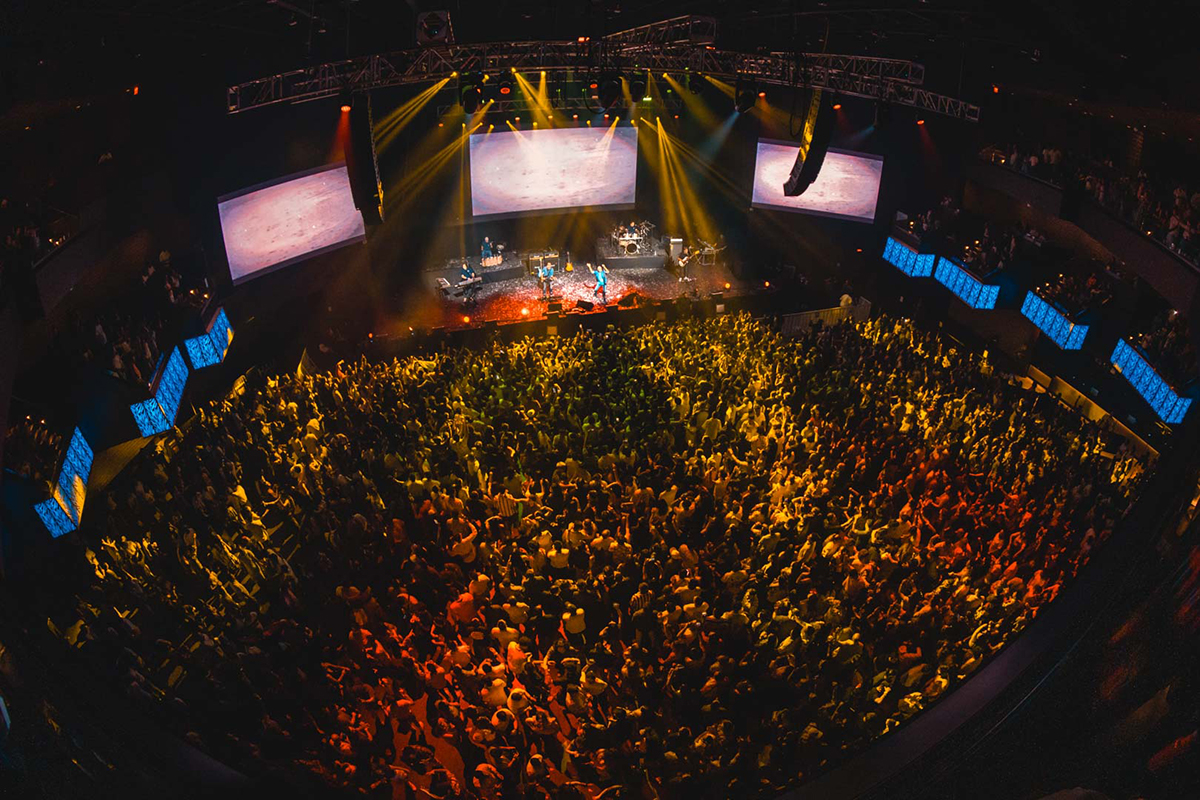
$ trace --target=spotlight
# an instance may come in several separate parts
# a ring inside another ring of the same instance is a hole
[[[476,75],[465,76],[461,81],[460,102],[465,113],[469,115],[475,113],[484,101],[483,90],[480,81]]]
[[[734,103],[736,112],[741,113],[747,112],[753,108],[759,95],[757,87],[752,80],[748,79],[738,78],[734,98]]]
[[[470,324],[471,320],[470,316],[463,316],[462,320],[464,324]]]
[[[343,103],[341,106],[341,111],[344,113],[349,113],[351,110],[351,106],[347,103]]]
[[[457,71],[452,71],[450,78],[457,78],[459,74]]]
[[[992,87],[993,94],[998,94],[1000,91],[1000,87],[997,85],[993,84]]]
[[[599,101],[602,108],[606,109],[610,109],[623,99],[623,95],[622,86],[619,77],[616,73],[607,73],[600,79],[599,94]]]
[[[521,315],[523,316],[527,316],[529,312],[528,313],[528,308],[523,307],[521,310]]]
[[[916,122],[917,125],[921,125],[922,127],[925,123],[925,121],[922,117],[922,119],[918,119]]]
[[[759,91],[758,93],[758,97],[761,98],[765,98],[766,96],[766,92],[764,91]]]
[[[443,122],[439,122],[438,125],[439,128],[444,127],[444,123]]]
[[[645,78],[637,77],[630,81],[630,94],[631,98],[635,99],[640,97],[644,97],[647,93],[647,82]]]
[[[576,113],[577,114],[573,114],[573,120],[578,120],[578,116],[580,116]]]
[[[730,282],[726,282],[723,287],[727,290],[731,289],[731,284]]]
[[[836,103],[832,105],[833,110],[837,111],[841,110],[842,106],[842,104],[840,103]]]
[[[515,116],[514,118],[516,122],[520,122],[520,118],[521,119],[519,116]]]
[[[604,113],[604,119],[607,120],[610,118],[610,115],[606,113],[605,115]]]
[[[598,89],[599,84],[595,81],[592,81],[589,85],[590,89],[594,90]]]
[[[674,119],[679,119],[679,114],[675,114],[674,117]]]

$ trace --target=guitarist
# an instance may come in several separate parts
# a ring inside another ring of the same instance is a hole
[[[549,265],[538,267],[538,277],[541,283],[542,291],[542,299],[549,300],[552,295],[552,281],[554,273],[553,267]]]

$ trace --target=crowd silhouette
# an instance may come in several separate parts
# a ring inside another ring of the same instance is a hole
[[[987,362],[901,320],[880,318],[784,338],[746,316],[732,315],[448,351],[384,363],[343,363],[330,373],[249,378],[234,394],[204,407],[108,492],[104,530],[85,532],[82,591],[58,608],[59,634],[191,742],[248,771],[272,770],[338,789],[384,798],[766,797],[826,769],[929,706],[1011,640],[1075,575],[1125,512],[1146,467],[1093,424],[994,372]]]

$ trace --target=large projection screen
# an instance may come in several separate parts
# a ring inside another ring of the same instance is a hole
[[[633,208],[636,198],[637,128],[610,126],[495,132],[471,135],[469,145],[472,211],[474,217],[491,217],[574,208]]]
[[[365,229],[362,215],[355,207],[346,166],[340,163],[291,175],[218,198],[218,209],[226,252],[232,280],[235,285],[313,256],[365,240]]]
[[[795,143],[762,139],[758,143],[751,207],[784,210],[870,223],[874,221],[882,174],[883,158],[871,154],[829,149],[817,178],[803,194],[793,197],[784,196],[783,186],[789,177],[799,149]]]

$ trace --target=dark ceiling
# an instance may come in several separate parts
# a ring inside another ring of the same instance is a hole
[[[683,14],[710,14],[719,18],[719,46],[740,49],[802,49],[908,58],[927,64],[927,87],[978,102],[991,83],[1029,86],[1067,96],[1177,109],[1200,109],[1197,82],[1181,78],[1193,72],[1195,27],[1184,3],[1084,2],[1080,0],[1018,0],[1005,4],[975,0],[789,2],[777,0],[756,3],[660,0],[163,0],[10,0],[0,5],[0,111],[17,113],[65,98],[97,96],[136,82],[187,96],[202,92],[216,98],[224,85],[312,63],[413,46],[416,16],[421,10],[450,9],[456,39],[465,42],[593,36]]]

